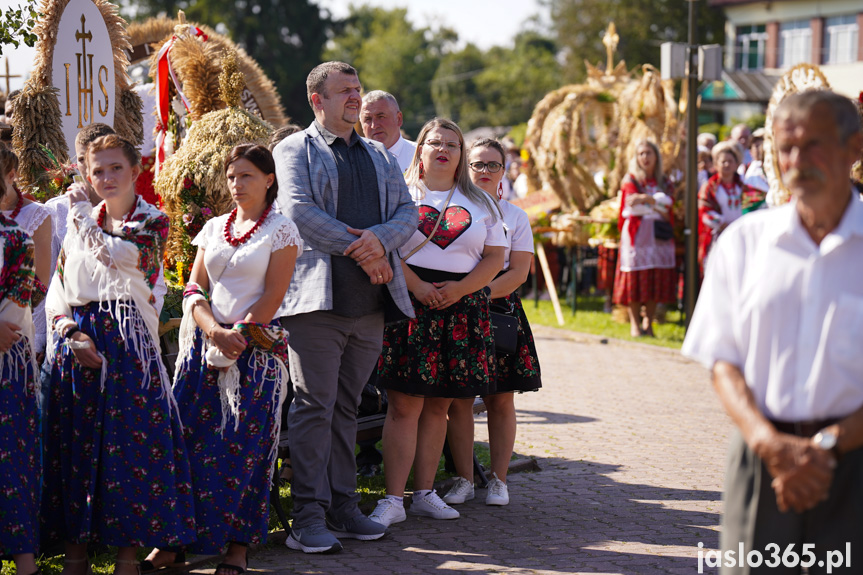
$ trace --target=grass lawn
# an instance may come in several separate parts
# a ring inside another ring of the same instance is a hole
[[[523,304],[531,325],[542,325],[597,335],[679,349],[682,344],[686,329],[680,324],[681,314],[677,309],[670,309],[666,315],[665,323],[654,325],[655,338],[644,337],[632,338],[629,325],[613,321],[611,314],[603,312],[603,296],[578,296],[575,315],[567,303],[560,301],[565,322],[562,327],[558,324],[551,301],[540,300],[538,308],[532,299],[524,299]]]

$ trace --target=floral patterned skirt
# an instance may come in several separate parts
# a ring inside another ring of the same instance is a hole
[[[533,336],[519,296],[514,292],[504,298],[493,300],[493,304],[512,305],[513,314],[518,320],[518,328],[517,351],[513,354],[497,354],[494,363],[495,371],[494,383],[492,393],[536,391],[541,387],[541,381],[540,366]]]
[[[41,474],[39,423],[37,396],[29,347],[23,337],[5,354],[0,355],[0,556],[25,553],[35,553],[38,546],[39,501]],[[13,355],[24,359],[24,370],[17,361],[12,361]]]
[[[673,268],[663,269],[650,269],[627,272],[621,271],[618,265],[614,286],[613,299],[613,304],[626,305],[633,303],[653,302],[672,303],[677,301],[677,270]]]
[[[194,344],[174,384],[174,390],[180,409],[192,473],[197,533],[197,542],[188,548],[195,553],[220,554],[228,542],[255,544],[265,541],[268,529],[270,485],[275,455],[274,444],[278,437],[284,393],[274,382],[275,362],[271,357],[265,365],[257,365],[252,359],[252,348],[248,346],[236,361],[240,374],[239,421],[229,416],[222,431],[223,410],[220,396],[219,371],[208,366],[202,356],[203,337],[200,329],[196,328]]]
[[[118,546],[177,546],[193,542],[195,535],[191,477],[180,422],[170,389],[162,384],[160,360],[145,365],[135,352],[126,348],[120,324],[96,302],[73,308],[73,317],[81,330],[93,339],[96,348],[107,360],[107,380],[103,390],[100,380],[101,370],[81,367],[62,340],[58,342],[48,388],[43,390],[44,441],[43,445],[44,473],[41,515],[43,538],[48,543],[64,540],[74,543],[95,542]],[[133,304],[126,329],[130,331],[142,319]],[[147,333],[135,335],[153,351],[158,349]],[[150,383],[142,383],[148,370]],[[131,346],[132,334],[126,333]]]
[[[465,296],[458,302],[443,310],[431,309],[410,296],[417,317],[386,326],[384,331],[383,348],[378,364],[379,381],[383,387],[407,394],[426,397],[466,398],[489,394],[493,373],[489,368],[489,358],[494,358],[494,344],[491,332],[487,297],[481,290]]]

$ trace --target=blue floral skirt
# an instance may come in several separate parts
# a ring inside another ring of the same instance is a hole
[[[2,355],[2,369],[0,373],[0,556],[25,553],[35,553],[38,546],[38,522],[41,469],[39,423],[37,396],[29,347],[22,337],[9,351]],[[21,361],[14,361],[12,356],[23,360],[23,370]]]
[[[495,359],[495,375],[492,393],[536,391],[541,387],[541,378],[539,361],[533,336],[520,297],[514,292],[505,297],[493,300],[492,304],[510,305],[513,311],[512,315],[518,320],[518,328],[516,352],[512,354],[497,353]]]
[[[194,553],[219,554],[229,542],[256,544],[267,540],[270,486],[282,406],[288,388],[279,389],[275,382],[276,363],[272,356],[253,352],[252,346],[247,347],[237,360],[240,376],[239,419],[229,415],[224,426],[219,383],[219,371],[208,366],[202,356],[203,339],[201,330],[197,327],[190,357],[186,358],[174,384],[174,392],[180,408],[193,477],[197,533],[197,542],[188,548]],[[256,365],[254,356],[268,358]]]
[[[190,472],[179,419],[170,391],[162,386],[159,359],[144,365],[134,351],[127,349],[117,320],[94,302],[73,309],[73,317],[82,331],[92,338],[98,351],[107,359],[107,379],[103,390],[100,380],[101,370],[81,367],[63,341],[58,342],[48,390],[43,390],[44,430],[44,485],[41,511],[43,539],[47,542],[65,540],[74,543],[95,542],[118,546],[177,546],[190,543],[195,539],[194,512]],[[125,329],[130,332],[142,318],[133,305]],[[137,334],[150,353],[157,349],[146,332]],[[149,382],[144,384],[144,373],[149,373]]]

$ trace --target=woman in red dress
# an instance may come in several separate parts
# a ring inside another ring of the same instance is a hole
[[[670,181],[663,176],[661,158],[658,148],[653,142],[643,140],[635,147],[635,155],[630,162],[629,170],[621,185],[621,209],[618,224],[621,231],[620,247],[613,299],[613,303],[628,306],[632,337],[654,336],[652,326],[657,303],[667,303],[676,301],[676,279],[674,242],[671,233],[673,218],[671,207],[673,202],[673,187]],[[645,317],[640,316],[642,304],[646,309]]]

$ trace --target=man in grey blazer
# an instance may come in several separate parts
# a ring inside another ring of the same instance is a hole
[[[377,362],[381,350],[385,315],[390,319],[413,317],[413,311],[396,251],[417,229],[418,216],[395,158],[380,143],[360,138],[354,130],[361,106],[360,85],[355,68],[340,62],[327,62],[314,68],[307,78],[307,92],[316,120],[304,131],[289,136],[273,149],[279,188],[277,202],[281,211],[297,224],[305,244],[279,315],[290,336],[290,370],[296,394],[288,416],[293,474],[293,526],[285,545],[308,553],[333,552],[342,549],[337,537],[367,540],[379,539],[386,531],[359,512],[354,453],[357,408],[361,391]]]

